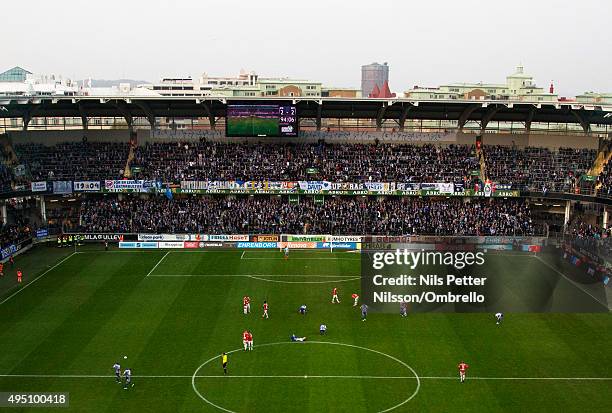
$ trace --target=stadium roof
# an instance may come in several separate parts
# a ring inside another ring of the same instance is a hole
[[[143,117],[153,121],[158,117],[194,118],[207,117],[212,120],[225,117],[228,103],[273,103],[296,104],[300,118],[313,118],[319,123],[321,118],[347,118],[376,119],[379,125],[386,120],[395,120],[401,128],[406,119],[456,121],[460,129],[469,121],[479,122],[483,130],[490,121],[533,123],[572,123],[581,125],[586,132],[590,130],[590,125],[612,125],[612,106],[587,104],[572,102],[525,102],[458,100],[416,100],[408,98],[377,99],[373,98],[337,98],[305,97],[282,98],[250,97],[208,97],[204,98],[184,97],[134,96],[76,96],[72,97],[0,97],[0,118],[23,118],[27,124],[32,117],[125,117],[129,124],[134,117]]]

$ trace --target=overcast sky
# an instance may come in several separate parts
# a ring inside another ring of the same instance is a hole
[[[2,39],[0,43],[0,71],[18,65],[36,73],[59,74],[78,79],[87,78],[106,79],[127,78],[155,81],[164,76],[197,76],[203,72],[213,75],[235,75],[243,68],[267,77],[282,76],[318,80],[329,86],[360,87],[360,65],[376,61],[389,63],[391,89],[399,93],[415,85],[432,86],[453,82],[482,82],[501,83],[522,62],[526,72],[533,75],[538,85],[547,88],[552,79],[560,95],[573,95],[591,90],[612,92],[612,0],[518,0],[504,1],[486,0],[370,1],[308,0],[211,1],[199,0],[147,0],[61,1],[31,0],[27,1],[1,1]]]

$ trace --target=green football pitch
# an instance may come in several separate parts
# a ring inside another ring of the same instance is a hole
[[[279,119],[260,118],[253,116],[250,117],[237,117],[229,120],[227,126],[227,134],[231,136],[256,136],[260,135],[265,136],[277,136],[279,133]]]
[[[496,325],[491,313],[412,313],[403,319],[399,314],[370,314],[364,323],[349,296],[360,289],[360,254],[294,251],[286,261],[277,250],[260,251],[112,250],[106,253],[93,246],[80,250],[39,247],[16,258],[16,265],[25,271],[25,284],[14,287],[14,268],[5,267],[5,278],[0,280],[0,392],[70,392],[70,411],[81,412],[383,412],[450,412],[461,411],[494,412],[612,412],[612,357],[608,348],[612,338],[612,324],[609,311],[596,301],[602,299],[543,262],[522,256],[495,256],[497,272],[514,281],[506,284],[517,299],[530,290],[530,278],[556,277],[555,296],[593,294],[593,312],[583,313],[507,313],[502,325]],[[115,382],[111,366],[116,361],[133,370],[135,385],[127,390]],[[241,333],[248,328],[254,334],[254,351],[243,352]],[[458,381],[456,366],[462,360],[470,365],[466,383]],[[224,378],[219,356],[224,351],[229,353],[229,376]],[[242,314],[242,296],[252,297],[252,314]],[[331,304],[331,288],[338,287],[342,303]],[[263,299],[270,303],[270,319],[261,319]],[[308,337],[305,343],[290,343],[290,334]],[[296,310],[302,304],[308,305],[308,315],[300,316]],[[327,336],[318,335],[321,322],[328,326]],[[23,407],[6,411],[30,411]],[[34,413],[45,408],[30,408]]]

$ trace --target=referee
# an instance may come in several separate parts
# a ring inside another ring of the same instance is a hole
[[[224,375],[226,375],[228,374],[227,367],[228,361],[228,357],[226,353],[224,352],[223,352],[221,357],[222,359],[222,366],[224,371]]]

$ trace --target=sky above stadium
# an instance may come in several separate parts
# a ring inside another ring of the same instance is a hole
[[[517,65],[522,64],[539,86],[547,88],[552,80],[561,96],[571,96],[588,91],[612,92],[612,32],[609,25],[612,14],[612,0],[515,0],[508,2],[486,0],[370,1],[309,0],[297,1],[108,0],[94,2],[33,0],[5,2],[1,5],[3,34],[0,72],[16,65],[40,74],[60,74],[72,78],[116,79],[121,78],[156,81],[165,76],[198,76],[205,71],[212,76],[236,75],[242,68],[265,77],[289,77],[322,81],[327,86],[360,87],[361,64],[389,62],[391,90],[399,93],[416,85],[429,87],[454,82],[504,83],[506,75],[514,72]]]

